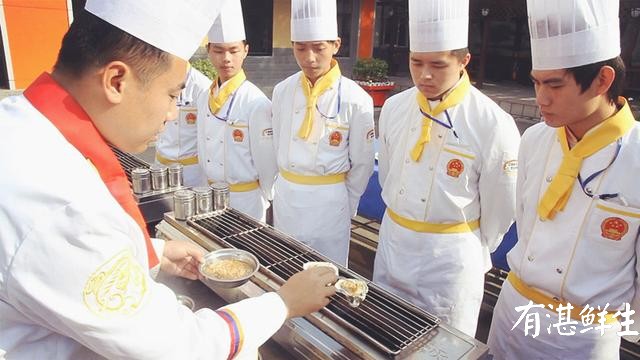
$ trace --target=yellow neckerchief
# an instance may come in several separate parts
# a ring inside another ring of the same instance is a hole
[[[447,109],[454,107],[462,101],[468,92],[471,84],[467,72],[463,69],[463,75],[457,85],[445,95],[441,102],[432,110],[429,102],[425,96],[420,92],[417,93],[417,101],[422,111],[427,114],[433,117],[436,117]],[[423,152],[425,145],[430,141],[430,133],[433,121],[427,117],[423,117],[423,122],[420,136],[410,153],[411,157],[415,162],[419,161]]]
[[[317,103],[318,97],[328,89],[340,78],[341,74],[338,63],[335,59],[332,59],[330,70],[316,81],[315,85],[312,87],[309,81],[303,73],[301,73],[301,85],[305,96],[307,100],[305,117],[298,131],[298,137],[306,140],[309,136],[311,132],[315,115],[315,108]]]
[[[561,165],[538,205],[538,214],[544,219],[553,219],[558,211],[562,211],[569,199],[575,181],[581,168],[582,161],[615,141],[629,131],[634,126],[635,120],[625,99],[620,97],[617,102],[623,106],[612,116],[605,120],[596,128],[589,132],[569,150],[565,126],[557,129],[557,135],[564,154]]]
[[[238,73],[228,80],[226,85],[219,91],[217,95],[214,95],[216,90],[218,87],[218,82],[219,78],[214,81],[210,88],[209,95],[209,107],[212,114],[216,114],[221,109],[228,99],[242,84],[246,80],[246,76],[242,68]]]

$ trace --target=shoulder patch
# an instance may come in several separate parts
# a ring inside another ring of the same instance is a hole
[[[130,249],[120,252],[100,266],[88,279],[82,293],[84,303],[87,308],[97,315],[104,317],[109,317],[115,314],[129,316],[135,313],[139,308],[147,292],[147,284],[143,269],[135,259]]]

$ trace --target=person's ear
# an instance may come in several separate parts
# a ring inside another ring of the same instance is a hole
[[[106,98],[110,103],[117,104],[122,102],[124,95],[124,93],[131,80],[133,75],[130,67],[121,61],[113,61],[105,65],[102,75],[101,87]]]
[[[605,95],[609,90],[616,76],[615,70],[610,66],[606,65],[601,67],[596,77],[592,82],[591,87],[596,95]]]
[[[334,42],[334,46],[333,55],[335,56],[338,52],[340,48],[341,44],[341,39],[339,36]]]

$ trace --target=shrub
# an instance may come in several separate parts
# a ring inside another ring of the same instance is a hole
[[[210,79],[214,81],[217,76],[217,73],[215,69],[211,63],[208,59],[196,59],[190,61],[191,66],[199,71]]]
[[[368,58],[366,59],[358,59],[355,64],[353,68],[353,79],[358,81],[365,82],[388,82],[388,71],[389,67],[388,63],[384,60],[375,58]]]

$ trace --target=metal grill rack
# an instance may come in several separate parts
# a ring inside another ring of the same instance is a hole
[[[365,300],[358,308],[352,308],[342,295],[337,295],[322,312],[390,357],[403,357],[414,351],[428,340],[430,331],[437,327],[440,320],[382,289],[373,283],[368,283],[369,291]],[[191,218],[187,223],[215,241],[226,247],[233,247],[249,251],[260,260],[262,273],[280,284],[302,269],[303,264],[310,261],[330,261],[303,244],[265,224],[260,223],[233,209],[228,209]],[[348,269],[338,266],[341,276],[366,280]]]
[[[136,168],[149,168],[150,166],[149,164],[134,156],[124,152],[110,145],[112,150],[118,159],[125,172],[125,173],[130,184],[132,182],[131,175],[131,171]]]

